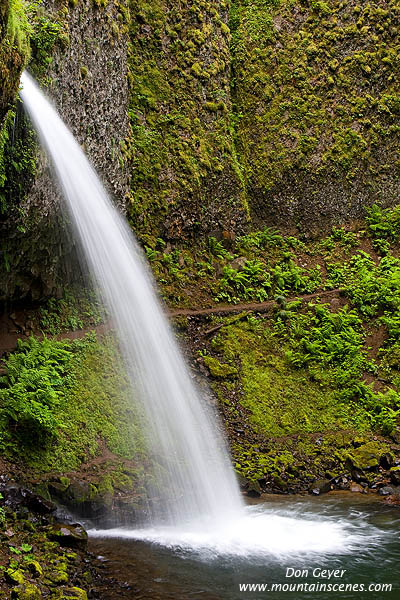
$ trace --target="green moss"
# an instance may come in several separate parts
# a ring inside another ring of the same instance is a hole
[[[31,572],[34,577],[41,577],[43,574],[43,569],[39,562],[36,560],[30,559],[26,561],[25,565],[27,569]]]
[[[233,366],[219,362],[216,358],[206,355],[204,358],[204,362],[213,377],[222,379],[234,376],[238,373],[237,369]]]
[[[15,600],[40,600],[42,597],[41,590],[34,585],[27,582],[26,584],[19,586],[13,588],[11,594],[11,598]]]
[[[20,74],[24,67],[29,57],[30,52],[29,41],[30,26],[27,19],[26,11],[27,7],[25,3],[20,0],[12,0],[3,3],[0,18],[0,66],[2,78],[2,88],[0,94],[0,126],[8,106],[15,98],[18,87]]]
[[[385,449],[382,443],[371,441],[350,452],[349,455],[350,460],[353,466],[361,470],[370,469],[376,469],[379,465],[379,460],[384,451],[390,451],[390,446],[388,445]]]
[[[252,323],[240,323],[226,327],[220,341],[225,359],[240,361],[241,366],[239,376],[243,393],[241,400],[242,406],[249,411],[249,419],[255,429],[265,436],[279,436],[303,433],[315,433],[333,429],[360,428],[368,429],[369,421],[363,410],[351,404],[347,406],[339,401],[339,390],[321,381],[315,381],[307,370],[290,368],[272,331],[261,322],[255,324],[252,331]]]
[[[83,341],[67,342],[36,341],[32,347],[32,341],[22,348],[25,353],[25,362],[33,359],[32,350],[34,346],[40,368],[45,370],[49,368],[44,350],[49,347],[54,358],[54,352],[65,354],[66,362],[60,362],[58,367],[63,391],[54,407],[54,418],[57,422],[55,433],[56,437],[51,445],[31,446],[21,443],[22,432],[14,427],[9,430],[3,419],[3,449],[11,455],[23,457],[28,464],[42,470],[56,469],[64,470],[77,468],[84,461],[98,453],[101,440],[105,440],[110,450],[119,455],[131,458],[142,450],[142,437],[138,428],[135,412],[130,395],[130,387],[111,337],[104,339],[100,344],[92,336]],[[9,368],[13,363],[16,369],[18,361],[15,356],[11,355],[8,362]],[[27,370],[24,377],[32,377],[35,372]],[[52,385],[57,383],[54,378]],[[16,377],[20,376],[16,370]]]
[[[135,0],[131,6],[130,32],[131,36],[130,85],[130,116],[133,134],[124,146],[126,159],[132,170],[132,181],[130,197],[130,216],[136,231],[143,235],[166,233],[170,238],[178,235],[191,236],[200,229],[207,229],[210,225],[206,216],[211,210],[219,227],[230,227],[226,210],[228,204],[230,214],[243,220],[243,206],[242,185],[238,178],[238,167],[230,132],[229,105],[229,50],[226,38],[226,8],[215,0],[196,1],[184,9],[161,0],[146,2]],[[222,187],[217,185],[217,177],[223,177],[226,185]]]
[[[25,579],[24,575],[22,571],[17,569],[10,568],[5,571],[5,576],[7,581],[15,585],[15,584],[19,585],[25,583]]]
[[[326,174],[351,181],[358,179],[377,185],[384,170],[382,155],[388,153],[392,158],[392,164],[399,160],[399,134],[395,116],[397,104],[395,99],[390,110],[385,99],[397,96],[394,72],[398,74],[399,67],[393,61],[399,50],[398,40],[394,41],[387,24],[396,22],[399,13],[396,0],[366,3],[356,12],[339,0],[305,2],[298,0],[280,0],[275,2],[236,0],[232,3],[231,18],[235,110],[243,117],[238,121],[236,135],[238,155],[243,166],[248,192],[260,213],[260,193],[268,210],[269,192],[284,185],[290,175],[307,173],[316,177]],[[303,136],[311,137],[319,143],[307,145],[300,143]]]

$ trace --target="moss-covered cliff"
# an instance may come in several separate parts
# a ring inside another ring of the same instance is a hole
[[[399,27],[400,11],[398,2],[391,0],[365,2],[330,0],[326,1],[308,0],[233,0],[231,12],[234,111],[237,119],[237,151],[243,168],[248,200],[254,220],[259,223],[297,226],[316,232],[329,223],[349,222],[363,215],[364,207],[376,201],[389,205],[395,203],[399,193],[399,109],[400,105],[399,70]]]
[[[3,119],[5,114],[15,98],[16,91],[18,87],[20,74],[27,61],[29,54],[29,44],[27,38],[27,34],[29,27],[24,4],[19,0],[1,0],[0,7],[0,79],[1,83],[0,102],[0,124],[2,125]]]
[[[143,233],[174,239],[193,237],[213,230],[224,231],[228,235],[242,228],[247,219],[247,209],[240,169],[232,136],[230,85],[230,61],[228,15],[229,2],[210,0],[192,0],[185,4],[160,0],[150,2],[134,0],[131,7],[131,54],[129,67],[130,89],[130,114],[132,134],[127,153],[132,175],[128,210],[134,228]]]
[[[378,0],[358,5],[355,1],[277,0],[235,1],[193,0],[184,4],[160,0],[107,3],[85,0],[70,3],[47,0],[43,3],[3,4],[2,19],[3,111],[15,92],[19,73],[28,55],[27,37],[31,47],[30,67],[39,78],[95,164],[118,203],[125,208],[134,230],[149,247],[155,249],[157,237],[177,243],[197,244],[203,236],[212,235],[229,240],[246,229],[274,224],[289,229],[318,232],[336,222],[354,223],[373,202],[393,205],[398,197],[399,11],[396,1]],[[2,249],[0,298],[42,297],[58,293],[64,280],[73,278],[73,249],[56,208],[58,200],[43,157],[38,155],[20,113],[15,108],[3,126],[1,138],[6,154],[2,162]]]
[[[87,154],[101,174],[107,187],[122,206],[127,189],[128,172],[124,165],[121,142],[129,134],[128,109],[127,55],[128,51],[126,13],[120,5],[98,5],[88,0],[79,4],[60,2],[28,3],[24,5],[29,19],[28,35],[31,52],[29,67],[54,99],[64,118],[84,147]],[[4,128],[4,169],[0,187],[1,206],[0,221],[2,242],[0,266],[0,301],[24,299],[28,301],[61,294],[66,281],[72,281],[79,277],[74,247],[62,214],[57,188],[50,174],[48,160],[38,148],[33,134],[25,119],[21,106],[17,104],[10,113]]]

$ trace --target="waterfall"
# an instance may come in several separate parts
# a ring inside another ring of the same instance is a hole
[[[300,503],[289,509],[276,508],[272,504],[247,507],[243,505],[216,414],[197,390],[188,371],[158,299],[152,278],[127,222],[113,205],[95,172],[76,141],[51,104],[28,74],[23,73],[21,95],[25,107],[51,160],[81,252],[83,264],[87,265],[115,329],[125,366],[131,382],[132,400],[144,414],[143,425],[151,442],[150,452],[157,460],[153,475],[156,483],[150,498],[149,521],[140,528],[97,529],[89,532],[92,536],[128,538],[160,544],[166,547],[199,552],[208,559],[222,554],[244,557],[274,555],[281,560],[290,556],[358,553],[368,543],[371,548],[380,543],[380,532],[366,524],[362,526],[352,518],[344,519],[337,516],[307,514]]]
[[[22,76],[21,98],[53,166],[82,255],[113,323],[132,388],[132,402],[138,402],[145,416],[144,422],[151,445],[151,452],[162,465],[154,475],[157,485],[150,500],[151,525],[157,525],[163,521],[172,526],[213,523],[240,518],[243,510],[239,491],[215,412],[210,408],[194,385],[159,301],[152,279],[140,249],[125,219],[113,205],[96,173],[71,133],[33,79],[25,72]],[[159,508],[161,504],[166,514],[162,518]]]

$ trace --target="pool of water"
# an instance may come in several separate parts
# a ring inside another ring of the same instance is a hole
[[[399,534],[400,508],[386,506],[375,498],[335,494],[319,498],[291,498],[273,497],[261,502],[255,502],[248,506],[244,518],[237,522],[228,522],[212,530],[195,528],[182,530],[160,529],[93,531],[90,536],[90,550],[102,557],[104,574],[117,580],[115,589],[102,590],[101,600],[120,598],[155,600],[203,598],[209,600],[260,600],[264,598],[282,599],[290,597],[300,600],[307,598],[370,598],[400,598],[400,539]],[[245,590],[245,584],[265,586]]]

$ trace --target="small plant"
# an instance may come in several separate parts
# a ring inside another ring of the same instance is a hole
[[[7,375],[1,379],[2,388],[0,392],[1,409],[0,416],[7,424],[9,430],[18,437],[21,443],[28,444],[32,443],[47,444],[56,435],[59,424],[57,418],[57,407],[63,399],[65,387],[69,384],[65,376],[68,365],[72,357],[69,344],[65,342],[56,342],[46,339],[41,342],[32,336],[28,341],[24,342],[19,341],[17,352],[13,353],[6,362]]]

